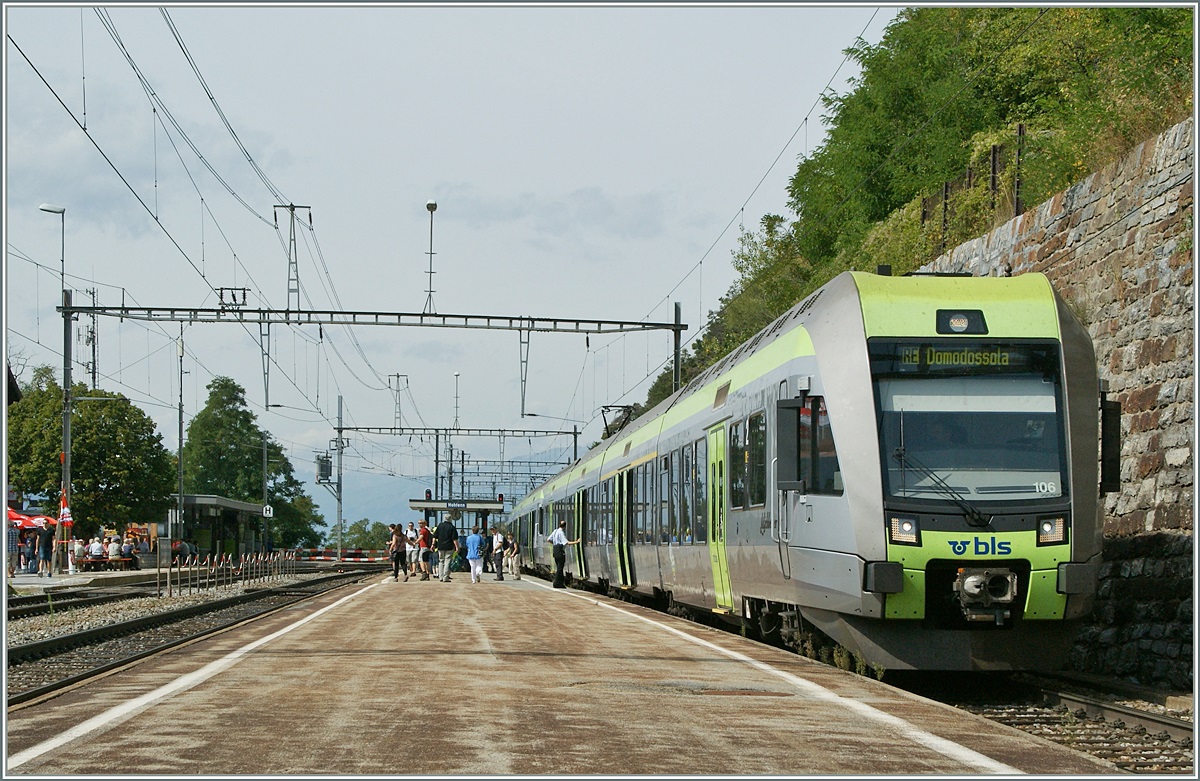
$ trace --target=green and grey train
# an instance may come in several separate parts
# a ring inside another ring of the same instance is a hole
[[[561,519],[581,544],[568,549],[568,569],[574,582],[611,593],[649,596],[686,611],[715,615],[793,644],[806,635],[830,639],[872,667],[897,670],[986,670],[1055,669],[1063,664],[1078,622],[1092,610],[1101,558],[1103,490],[1115,490],[1120,408],[1103,393],[1090,337],[1042,274],[1031,273],[1009,278],[845,272],[819,289],[715,365],[522,499],[511,514],[529,566],[544,573],[554,566],[545,539]]]

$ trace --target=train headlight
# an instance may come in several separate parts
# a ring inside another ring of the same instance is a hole
[[[1053,516],[1042,516],[1037,518],[1037,542],[1038,546],[1047,545],[1062,544],[1067,542],[1067,519],[1063,514]]]
[[[919,523],[916,517],[900,515],[891,515],[888,520],[889,532],[889,541],[893,544],[918,546],[921,544]]]

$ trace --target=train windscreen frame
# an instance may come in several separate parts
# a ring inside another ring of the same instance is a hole
[[[1070,490],[1065,441],[1060,348],[1056,342],[1008,342],[991,339],[873,339],[868,342],[885,497],[893,500],[991,502],[1023,502],[1066,499]]]

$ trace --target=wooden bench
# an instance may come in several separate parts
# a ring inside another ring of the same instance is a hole
[[[125,557],[114,559],[106,558],[85,558],[78,561],[83,572],[95,572],[105,570],[109,571],[116,570],[130,570],[134,561],[133,557]]]

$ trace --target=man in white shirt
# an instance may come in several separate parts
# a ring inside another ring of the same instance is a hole
[[[496,527],[492,527],[492,542],[491,551],[495,580],[500,581],[504,581],[504,548],[505,539],[503,534]]]
[[[547,543],[553,545],[553,552],[556,568],[555,578],[552,584],[554,588],[565,588],[564,566],[566,558],[565,546],[578,544],[580,540],[569,541],[565,534],[566,521],[562,520],[554,531],[547,537]]]
[[[407,565],[409,574],[414,575],[418,574],[419,561],[418,532],[414,525],[414,523],[410,521],[405,531],[405,535],[408,541],[408,558]]]

